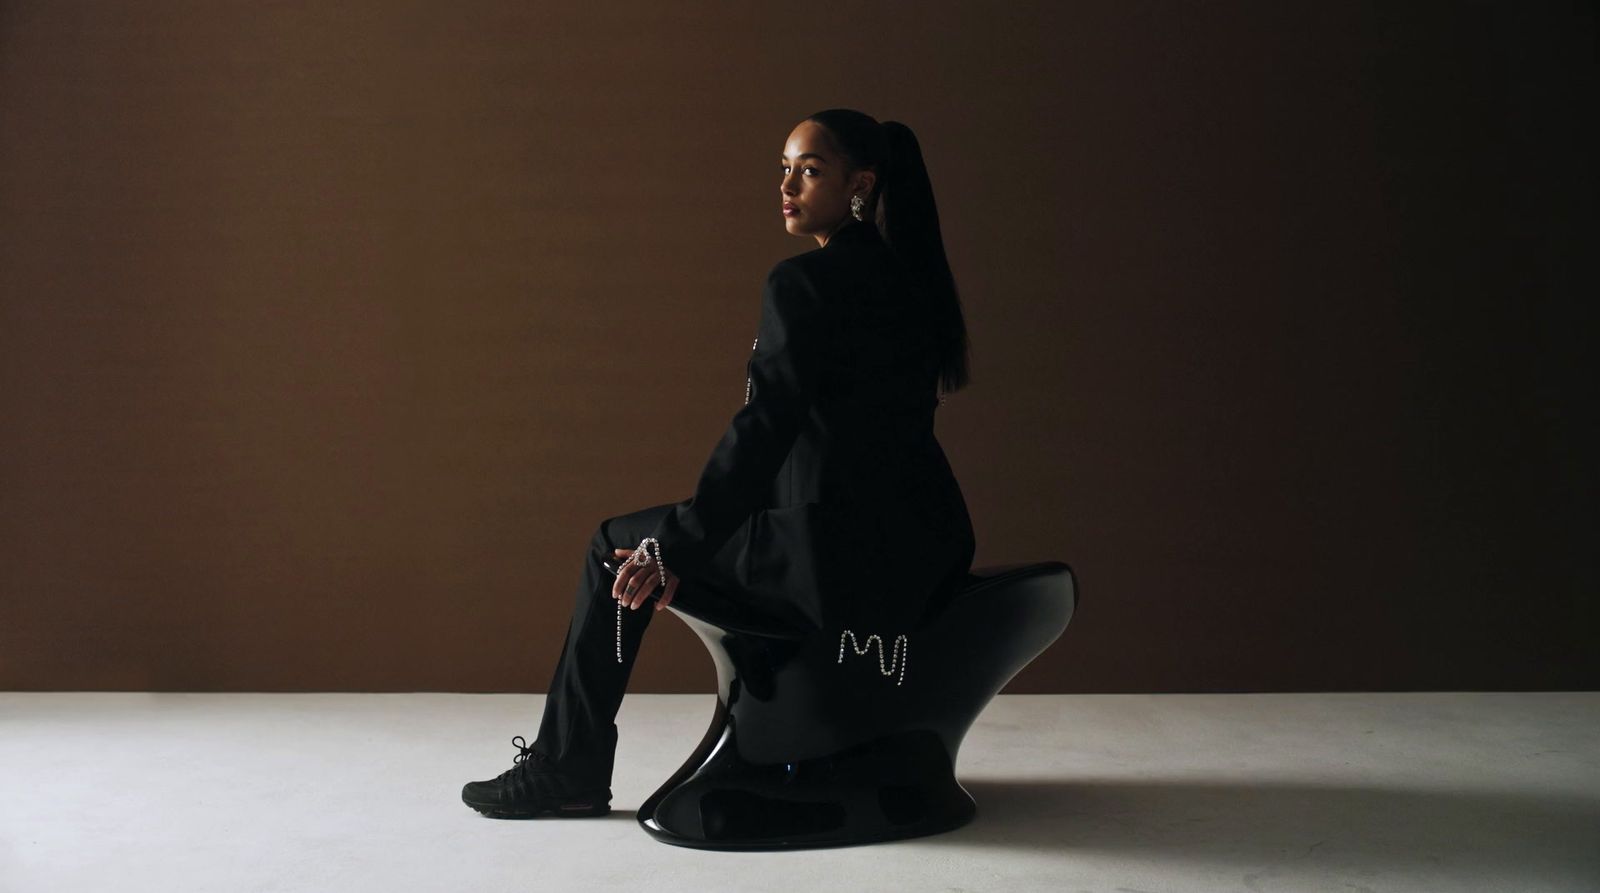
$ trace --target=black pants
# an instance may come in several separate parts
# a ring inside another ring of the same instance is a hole
[[[602,521],[589,545],[565,642],[550,684],[540,728],[532,747],[553,759],[560,766],[598,784],[610,785],[617,743],[616,718],[645,631],[657,613],[654,600],[645,600],[638,609],[622,608],[620,664],[617,659],[617,603],[610,595],[615,577],[599,563],[602,558],[613,558],[614,548],[634,549],[674,504],[662,504]],[[762,614],[732,592],[709,581],[680,581],[670,606],[694,617],[733,628],[778,632],[793,630],[790,620]]]

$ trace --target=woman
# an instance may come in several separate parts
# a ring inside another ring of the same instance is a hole
[[[465,802],[491,817],[602,815],[608,812],[617,729],[614,721],[643,635],[654,613],[667,606],[726,627],[790,637],[848,629],[863,646],[873,633],[890,644],[956,588],[970,570],[975,542],[965,501],[933,430],[936,407],[969,381],[965,322],[942,243],[932,189],[911,129],[845,108],[813,114],[793,129],[783,149],[780,189],[785,227],[791,234],[815,238],[818,247],[774,264],[766,279],[757,333],[748,363],[745,402],[710,455],[691,498],[604,520],[591,540],[573,614],[535,742],[521,742],[512,769],[462,789]]]

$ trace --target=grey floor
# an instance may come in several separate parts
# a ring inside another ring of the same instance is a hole
[[[712,712],[712,695],[629,695],[618,718],[622,734],[611,815],[592,819],[506,821],[483,818],[458,801],[460,786],[510,767],[513,735],[533,736],[543,695],[0,693],[0,891],[564,891],[581,889],[679,891],[1194,891],[1600,891],[1600,693],[1486,693],[999,696],[983,715],[958,756],[958,776],[980,805],[976,821],[956,831],[915,840],[824,850],[768,853],[707,852],[657,844],[635,824],[634,809],[696,744]]]

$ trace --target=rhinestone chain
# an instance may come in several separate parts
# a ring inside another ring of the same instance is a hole
[[[751,377],[747,373],[747,382],[745,396],[745,404],[750,403],[751,389]],[[756,345],[759,339],[759,335],[752,341],[752,353],[755,351]]]
[[[657,585],[664,585],[666,569],[661,560],[659,541],[653,537],[646,537],[624,563],[625,566],[629,561],[642,567],[654,563],[662,569],[662,574]],[[616,599],[616,658],[618,663],[622,663],[622,599]],[[648,551],[654,548],[654,556]]]
[[[909,644],[908,636],[902,633],[895,638],[893,654],[889,666],[886,670],[883,663],[884,648],[882,639],[876,634],[869,635],[865,646],[860,646],[853,631],[846,628],[841,634],[838,659],[835,663],[842,663],[844,652],[844,641],[846,636],[850,637],[853,649],[858,656],[867,653],[875,640],[878,645],[878,659],[880,674],[886,676],[894,675],[896,666],[898,663],[900,677],[895,685],[902,685],[908,660]]]

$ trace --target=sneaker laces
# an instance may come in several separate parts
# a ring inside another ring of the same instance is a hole
[[[540,763],[548,762],[549,758],[546,754],[533,749],[523,736],[519,735],[512,738],[512,743],[518,747],[520,752],[513,759],[514,763],[521,764],[525,762]],[[525,768],[519,765],[513,768]]]
[[[502,781],[515,797],[522,798],[530,795],[542,797],[566,797],[583,788],[583,782],[546,753],[536,750],[519,734],[512,739],[512,743],[518,747],[519,753],[513,758],[514,766],[502,773],[497,780]]]
[[[551,765],[551,761],[548,755],[533,749],[523,736],[519,735],[512,738],[512,743],[518,747],[519,752],[513,759],[513,767],[506,770],[496,777],[495,781],[506,784],[516,796],[523,796],[532,785],[529,775]]]

